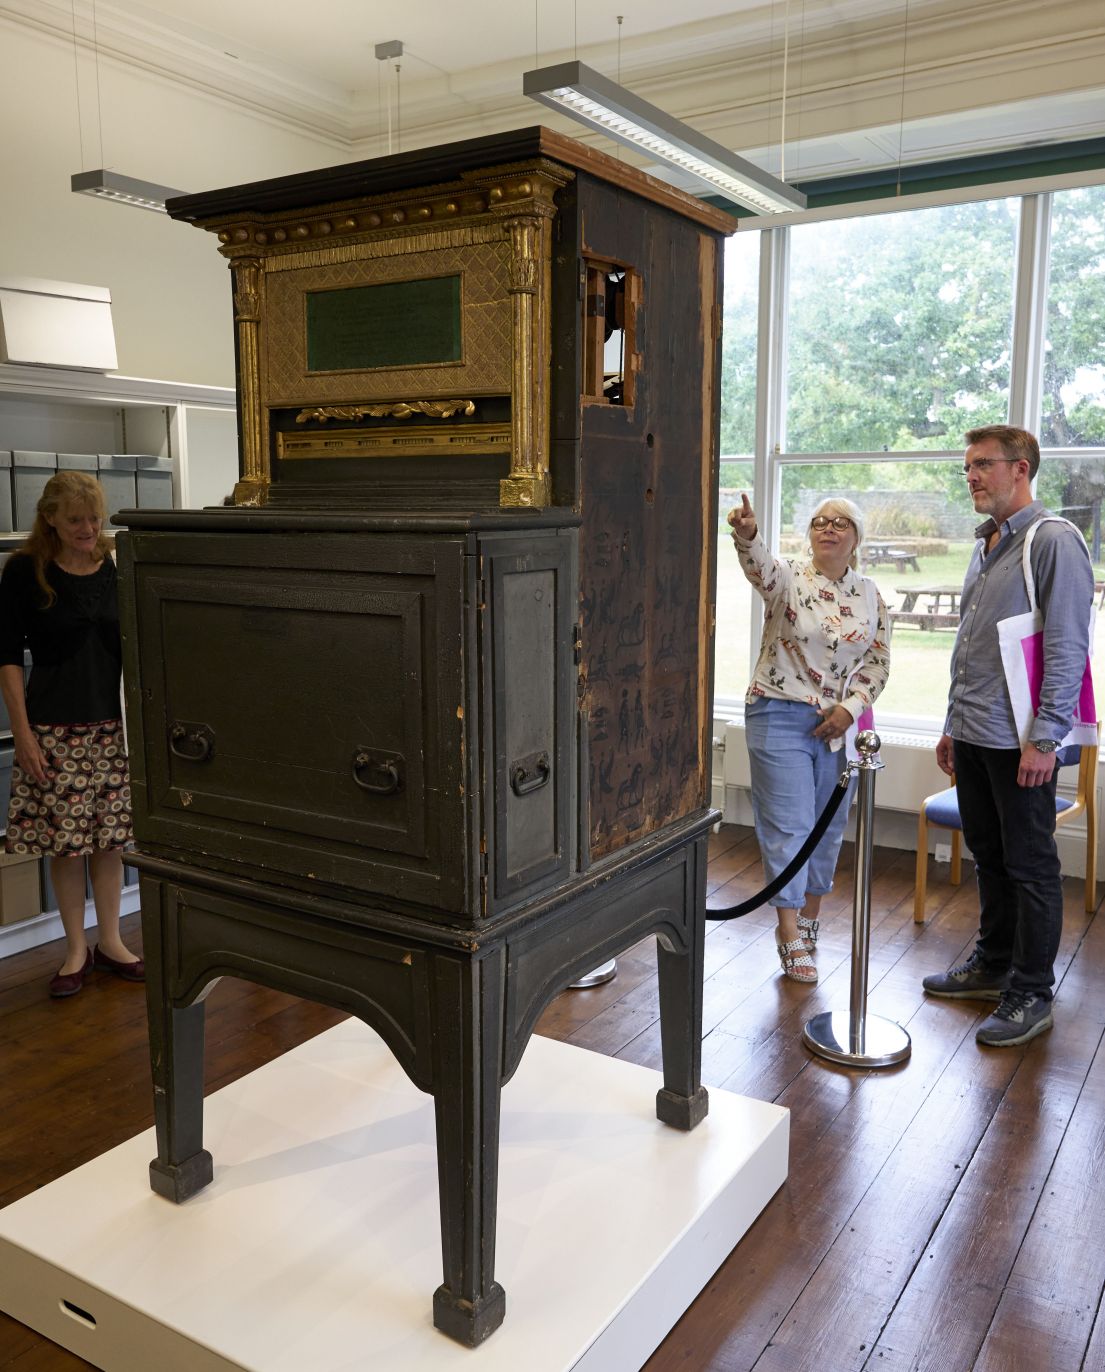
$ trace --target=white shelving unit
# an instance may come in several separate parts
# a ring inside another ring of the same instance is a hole
[[[0,449],[42,452],[112,454],[143,453],[171,460],[174,506],[188,508],[222,503],[237,478],[237,443],[234,389],[26,366],[0,365]],[[49,911],[0,927],[0,959],[63,936],[57,911]],[[124,915],[138,909],[138,887],[126,887],[121,907]],[[87,903],[86,925],[95,924],[92,902]]]

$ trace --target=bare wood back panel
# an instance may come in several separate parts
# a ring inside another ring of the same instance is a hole
[[[642,216],[632,195],[582,176],[578,179],[578,222],[583,260],[619,264],[633,283],[623,309],[633,329],[624,371],[633,378],[632,394],[621,404],[592,403],[585,393],[581,406],[580,502],[582,511],[580,591],[589,776],[580,780],[590,797],[589,834],[591,857],[598,859],[708,804],[707,737],[712,670],[713,564],[717,443],[714,409],[720,269],[715,236],[682,216],[656,209]]]

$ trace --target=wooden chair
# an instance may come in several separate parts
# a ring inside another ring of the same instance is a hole
[[[1091,914],[1096,906],[1097,819],[1096,806],[1096,777],[1099,746],[1081,746],[1075,744],[1059,750],[1059,766],[1078,764],[1078,779],[1074,800],[1056,795],[1057,827],[1084,813],[1086,817],[1085,910]],[[915,922],[923,923],[927,887],[928,825],[950,830],[952,835],[950,881],[955,886],[961,881],[961,824],[956,789],[954,785],[922,801],[919,813],[914,916]]]

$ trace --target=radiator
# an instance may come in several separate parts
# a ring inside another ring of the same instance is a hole
[[[875,797],[876,807],[875,842],[883,846],[915,850],[919,807],[924,798],[945,788],[948,780],[935,763],[935,738],[920,737],[893,730],[880,731],[882,769],[877,773]],[[718,721],[715,729],[713,763],[713,802],[728,823],[752,824],[749,796],[750,776],[742,722]],[[1082,876],[1085,872],[1086,829],[1084,815],[1057,831],[1057,841],[1065,874]],[[1074,798],[1078,770],[1071,766],[1060,773],[1059,793]],[[950,843],[949,831],[929,828],[930,849]],[[1097,805],[1100,815],[1101,789],[1098,785]]]

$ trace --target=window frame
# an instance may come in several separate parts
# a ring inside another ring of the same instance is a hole
[[[1105,184],[1105,171],[1095,170],[1025,181],[946,190],[855,205],[841,205],[740,222],[740,233],[756,232],[760,235],[753,482],[761,534],[770,548],[778,548],[781,529],[782,473],[787,466],[835,463],[895,463],[960,457],[963,449],[841,453],[793,453],[786,448],[787,330],[790,259],[790,229],[792,225],[926,209],[934,206],[1016,198],[1020,201],[1014,264],[1008,423],[1038,432],[1041,413],[1050,265],[1052,197],[1058,191]],[[883,716],[890,729],[919,736],[934,736],[940,731],[918,716]],[[750,678],[758,655],[762,608],[754,596],[746,664]],[[743,697],[715,695],[715,716],[737,721],[743,717]],[[1074,449],[1069,455],[1105,459],[1105,446]],[[1043,461],[1068,456],[1068,449],[1043,449]],[[747,455],[721,454],[722,459]]]

